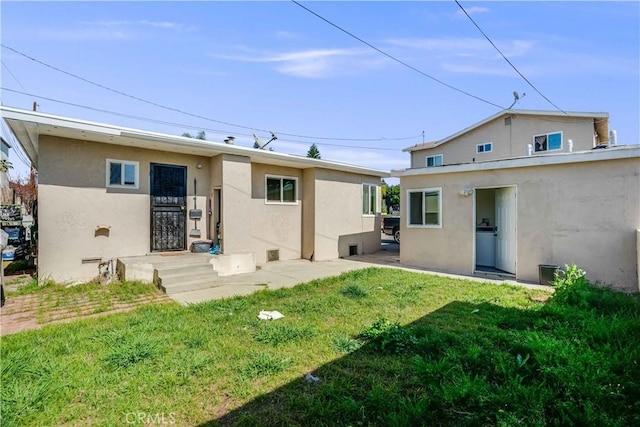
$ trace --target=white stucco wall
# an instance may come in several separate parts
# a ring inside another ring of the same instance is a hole
[[[442,154],[444,165],[451,164],[477,162],[499,159],[526,156],[528,144],[533,144],[533,136],[547,133],[562,132],[562,151],[567,151],[567,142],[570,138],[573,142],[573,151],[590,150],[593,146],[594,118],[576,117],[553,117],[512,114],[510,125],[505,125],[504,117],[498,118],[439,146],[426,150],[418,150],[411,153],[411,168],[425,168],[425,157]],[[476,153],[476,144],[492,142],[492,151],[488,153]],[[535,155],[542,155],[547,152],[542,152]]]
[[[538,264],[553,264],[562,266],[573,263],[586,270],[590,280],[626,290],[638,291],[638,266],[637,231],[640,225],[640,158],[623,159],[494,170],[487,170],[407,176],[401,178],[401,212],[407,212],[406,190],[430,187],[443,187],[443,223],[440,229],[407,228],[405,214],[402,222],[401,263],[454,273],[471,274],[474,269],[474,224],[473,197],[463,197],[458,194],[464,188],[479,188],[517,185],[517,255],[516,276],[518,280],[538,282]]]
[[[319,261],[349,256],[349,246],[354,245],[358,246],[358,254],[371,253],[380,250],[381,246],[380,235],[380,178],[318,169],[316,173],[315,188],[315,210],[314,259]],[[372,216],[362,214],[362,183],[378,185],[377,214]]]
[[[150,215],[149,180],[150,162],[187,166],[187,211],[193,207],[194,178],[197,178],[197,208],[203,209],[203,219],[198,222],[198,228],[203,231],[201,237],[187,237],[187,250],[192,241],[206,238],[208,229],[207,200],[210,184],[209,162],[206,158],[104,144],[42,136],[40,142],[39,183],[38,189],[39,207],[38,218],[39,250],[38,265],[40,279],[50,277],[58,281],[86,281],[98,276],[97,263],[82,263],[91,258],[99,258],[106,261],[118,256],[143,255],[150,252]],[[106,158],[139,162],[139,189],[106,188]],[[98,226],[108,226],[109,233],[95,233]],[[195,226],[193,220],[187,219],[186,234]],[[202,169],[197,168],[198,163],[204,164]]]
[[[297,259],[301,258],[302,244],[302,201],[304,189],[302,170],[299,169],[254,163],[252,167],[251,184],[251,219],[252,227],[251,244],[256,256],[256,263],[263,263],[267,261],[267,251],[278,250],[280,260]],[[297,202],[292,204],[267,203],[265,195],[266,175],[272,176],[297,178]]]

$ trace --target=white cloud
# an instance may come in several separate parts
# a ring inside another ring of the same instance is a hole
[[[401,48],[410,49],[422,54],[427,52],[430,65],[437,64],[444,70],[451,72],[467,74],[496,75],[512,75],[509,67],[500,54],[484,38],[444,38],[440,39],[393,39],[386,41],[391,45]],[[503,42],[499,41],[495,42],[507,58],[511,59],[531,55],[537,46],[535,42],[527,40],[509,40]],[[408,62],[415,63],[415,59]],[[407,56],[416,56],[411,53]]]
[[[515,71],[504,62],[504,66],[489,67],[481,64],[455,64],[446,62],[441,64],[441,66],[444,70],[456,73],[467,74],[487,75],[502,76],[512,77],[515,75]]]
[[[245,62],[268,63],[273,63],[277,64],[275,68],[279,73],[305,78],[323,78],[346,72],[351,72],[355,69],[369,68],[376,67],[379,61],[372,61],[366,56],[372,54],[368,51],[359,49],[323,49],[307,50],[279,53],[264,53],[251,51],[247,49],[242,49],[246,52],[242,54],[223,55],[215,54],[214,57],[225,59]]]
[[[465,8],[465,9],[468,15],[478,14],[481,13],[486,13],[490,12],[490,9],[484,7],[478,6],[471,6],[473,7]],[[462,10],[458,10],[456,15],[466,16]]]
[[[138,26],[160,28],[178,30],[182,29],[185,27],[183,24],[179,23],[164,21],[160,21],[138,20],[134,21],[130,20],[114,20],[110,21],[82,21],[81,24],[86,25],[108,27],[134,27]]]
[[[44,29],[38,32],[38,35],[43,38],[68,41],[81,40],[104,40],[108,41],[127,40],[140,37],[142,33],[141,29],[149,28],[174,31],[191,30],[192,28],[179,23],[164,21],[159,21],[139,20],[135,21],[127,20],[113,20],[109,21],[79,21],[80,27],[73,29]]]

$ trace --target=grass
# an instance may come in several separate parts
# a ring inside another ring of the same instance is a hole
[[[2,384],[1,425],[137,425],[168,422],[180,425],[534,425],[596,425],[619,426],[640,425],[640,298],[594,287],[577,275],[558,283],[557,293],[545,303],[546,292],[384,269],[365,269],[281,290],[183,307],[171,304],[145,306],[135,311],[45,328],[3,337],[1,350]],[[258,321],[260,310],[278,310],[286,316],[277,321]],[[305,382],[307,372],[321,379],[317,382]]]

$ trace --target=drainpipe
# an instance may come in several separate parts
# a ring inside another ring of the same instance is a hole
[[[572,139],[568,139],[567,144],[567,150],[569,153],[573,152],[573,143]]]

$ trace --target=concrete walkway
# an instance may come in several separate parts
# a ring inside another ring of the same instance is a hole
[[[215,287],[194,291],[174,294],[169,297],[184,305],[202,302],[204,301],[251,294],[259,290],[286,288],[310,281],[339,275],[346,272],[371,267],[395,268],[420,273],[437,275],[447,277],[499,284],[506,284],[519,285],[531,288],[552,291],[551,287],[494,278],[455,275],[430,271],[416,267],[401,265],[399,261],[399,253],[395,250],[383,250],[377,253],[327,261],[288,260],[267,263],[261,266],[256,272],[223,277],[216,279],[220,284]]]

